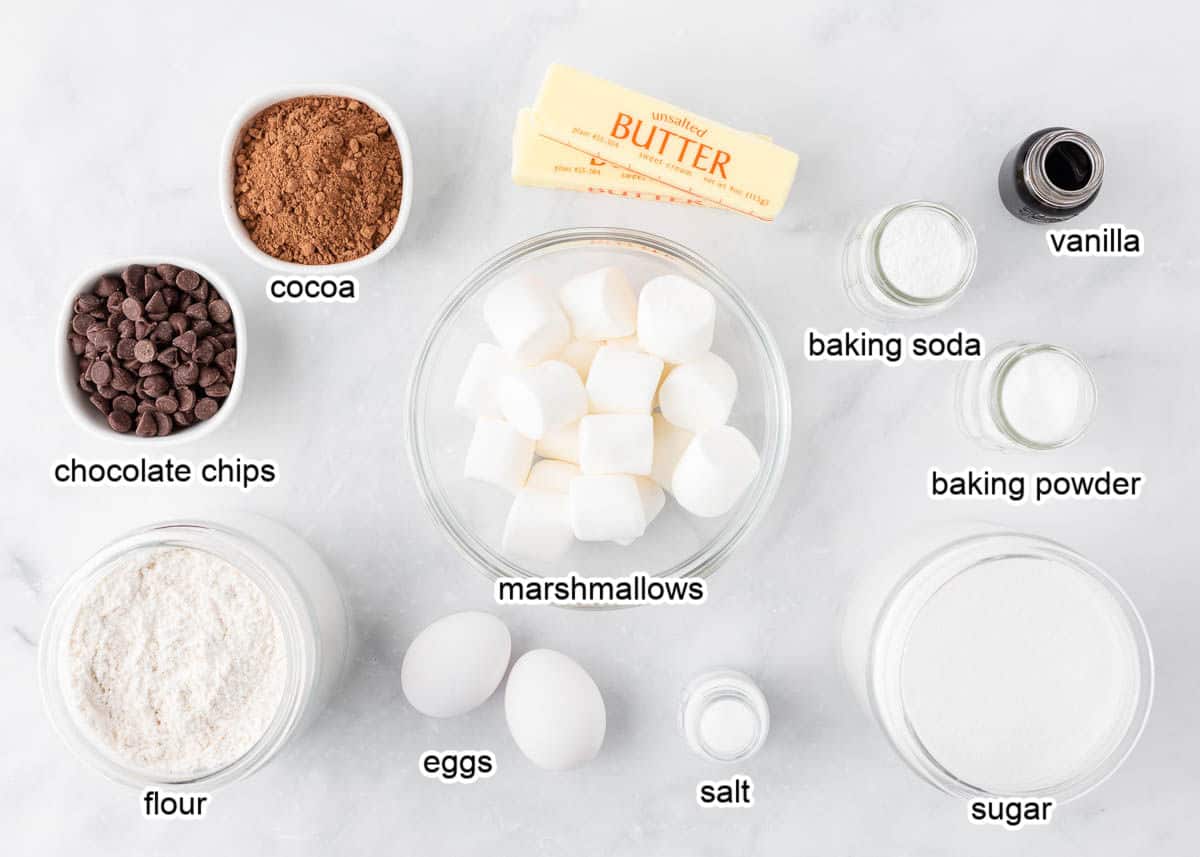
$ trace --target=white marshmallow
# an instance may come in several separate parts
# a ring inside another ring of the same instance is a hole
[[[647,528],[657,516],[665,506],[666,499],[663,490],[651,478],[641,476],[635,478],[642,502]],[[622,540],[617,542],[623,546],[631,545],[634,540]]]
[[[584,475],[619,474],[649,475],[652,469],[654,440],[653,420],[650,415],[603,414],[586,416],[580,421],[579,440],[579,462]]]
[[[666,500],[665,494],[658,484],[648,477],[640,476],[635,477],[643,505],[647,527],[655,519],[665,506]]]
[[[602,343],[582,340],[573,340],[564,349],[557,359],[571,365],[578,373],[583,381],[587,381],[591,365],[597,352]]]
[[[536,453],[544,458],[557,460],[579,464],[579,423],[575,422],[566,425],[549,428],[536,443]]]
[[[719,426],[696,436],[679,461],[672,480],[672,490],[676,499],[685,510],[702,517],[715,517],[729,512],[756,477],[760,464],[759,456],[750,440],[738,430],[730,426]]]
[[[567,494],[526,489],[517,494],[508,514],[501,543],[502,553],[512,557],[542,562],[552,562],[561,558],[569,549],[573,540],[569,498]]]
[[[592,363],[587,384],[589,408],[592,413],[649,414],[656,389],[663,370],[663,361],[656,356],[604,346],[597,353]]]
[[[534,442],[520,434],[506,422],[485,417],[477,420],[464,465],[464,473],[467,478],[485,482],[505,489],[515,494],[520,490],[527,478],[533,458]]]
[[[604,345],[619,350],[641,352],[642,348],[636,335],[632,335],[626,337],[610,339],[605,340]]]
[[[501,379],[497,393],[497,399],[504,418],[526,437],[537,439],[543,437],[548,429],[578,421],[588,411],[588,398],[582,381],[573,367],[558,361],[548,361],[535,366],[522,369]]]
[[[522,364],[533,364],[548,359],[561,352],[571,338],[569,322],[552,295],[548,294],[532,277],[519,275],[504,281],[494,287],[485,299],[484,310],[485,320],[498,344]]]
[[[677,464],[694,437],[692,433],[673,425],[660,414],[655,414],[653,418],[654,444],[651,478],[666,491],[672,492],[672,480]]]
[[[572,278],[559,291],[559,301],[570,321],[576,338],[586,340],[601,340],[632,335],[636,328],[637,299],[623,271],[615,267],[606,267]]]
[[[659,392],[659,402],[662,413],[671,423],[694,433],[702,432],[723,424],[727,421],[738,392],[738,379],[730,364],[709,351],[696,360],[676,366],[666,377]]]
[[[455,399],[455,407],[470,416],[500,418],[501,414],[496,397],[497,388],[501,379],[521,367],[508,353],[490,343],[481,343],[475,347],[458,387]]]
[[[630,541],[640,537],[645,531],[645,509],[634,477],[625,475],[609,475],[589,476],[585,475],[572,480],[569,493],[572,528],[576,538],[583,541]]]
[[[639,296],[638,313],[638,337],[641,349],[671,363],[684,363],[697,359],[711,348],[714,334],[716,309],[715,299],[708,291],[685,277],[665,274],[646,283]]]
[[[568,494],[570,481],[581,474],[580,468],[575,464],[564,461],[544,459],[534,464],[525,483],[525,491],[540,491],[549,493]]]

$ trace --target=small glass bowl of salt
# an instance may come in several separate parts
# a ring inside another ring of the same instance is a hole
[[[937,203],[918,200],[891,206],[858,225],[847,238],[843,255],[843,283],[850,300],[864,313],[879,319],[918,318],[932,315],[945,309],[958,299],[974,274],[978,250],[974,233],[967,221],[948,207]]]

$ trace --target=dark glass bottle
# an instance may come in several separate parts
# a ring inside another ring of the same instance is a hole
[[[1083,132],[1061,127],[1050,127],[1033,133],[1012,150],[1005,159],[999,172],[999,192],[1005,207],[1018,219],[1034,223],[1053,223],[1070,219],[1087,208],[1098,195],[1104,174],[1103,156],[1095,140]]]

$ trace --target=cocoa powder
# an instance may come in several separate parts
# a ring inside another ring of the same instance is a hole
[[[386,119],[364,104],[352,99],[330,96],[311,96],[282,101],[260,112],[244,127],[235,157],[234,194],[237,212],[252,241],[262,251],[280,260],[303,264],[332,264],[357,259],[375,250],[387,237],[397,220],[404,187],[400,149]]]

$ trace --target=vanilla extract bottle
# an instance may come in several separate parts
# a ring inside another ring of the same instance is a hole
[[[999,192],[1005,207],[1015,216],[1024,221],[1034,223],[1053,223],[1068,220],[1088,208],[1098,195],[1104,176],[1104,158],[1096,141],[1083,132],[1063,127],[1051,127],[1034,132],[1009,152],[1002,164],[999,175]]]

